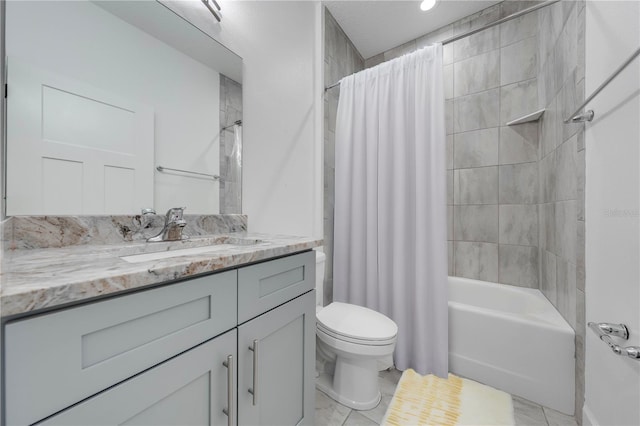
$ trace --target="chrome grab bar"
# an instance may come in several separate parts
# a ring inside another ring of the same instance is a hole
[[[589,322],[588,325],[602,341],[606,343],[615,354],[628,357],[634,359],[640,360],[640,346],[634,346],[622,347],[614,342],[611,336],[613,336],[628,340],[629,336],[628,328],[623,324],[599,323]]]
[[[640,47],[634,53],[607,78],[590,96],[586,98],[584,102],[577,108],[573,114],[564,119],[564,123],[576,123],[593,120],[595,114],[592,110],[588,110],[581,114],[579,114],[587,104],[588,104],[614,79],[638,56],[640,55]]]

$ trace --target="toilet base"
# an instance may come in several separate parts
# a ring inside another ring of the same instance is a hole
[[[348,399],[338,394],[333,390],[332,383],[332,377],[327,374],[320,374],[316,381],[316,388],[327,395],[332,399],[347,407],[361,411],[375,408],[381,402],[381,395],[379,391],[377,393],[377,397],[367,403],[358,402]]]
[[[333,376],[325,373],[320,374],[316,381],[316,385],[317,389],[323,392],[336,401],[343,405],[356,410],[368,410],[377,406],[381,399],[381,395],[378,383],[378,372],[376,368],[377,360],[373,359],[364,361],[360,360],[357,364],[353,364],[350,359],[341,359],[338,357],[334,374]]]

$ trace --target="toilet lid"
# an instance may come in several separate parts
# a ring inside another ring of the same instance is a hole
[[[322,327],[339,335],[365,340],[389,340],[396,336],[398,329],[396,324],[390,319],[382,314],[370,309],[355,305],[337,302],[333,302],[317,313],[317,320]]]

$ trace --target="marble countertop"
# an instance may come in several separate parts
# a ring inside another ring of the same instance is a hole
[[[244,232],[194,237],[185,241],[153,243],[139,242],[130,242],[118,244],[73,246],[56,248],[21,250],[4,250],[0,275],[0,315],[4,317],[62,305],[164,282],[308,250],[322,245],[322,240],[313,238],[249,233]],[[145,253],[170,251],[214,245],[214,249],[205,253],[177,256],[164,259],[129,263],[120,257]]]

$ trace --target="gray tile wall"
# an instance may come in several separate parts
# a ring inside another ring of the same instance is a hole
[[[534,12],[512,21],[488,29],[445,46],[443,50],[447,147],[449,274],[459,276],[534,288],[539,288],[538,213],[538,124],[534,123],[508,127],[506,122],[538,110],[538,13]],[[491,7],[369,59],[364,62],[369,67],[496,20],[536,3],[524,1],[508,1]]]
[[[585,20],[584,1],[564,1],[540,10],[538,25],[539,42],[538,51],[539,60],[537,71],[539,104],[547,109],[539,123],[540,140],[538,169],[539,173],[539,227],[540,289],[576,331],[576,418],[580,424],[584,400],[584,337],[585,333],[584,252],[585,221],[584,212],[585,165],[584,146],[584,124],[564,124],[563,119],[573,112],[584,99],[584,36]]]
[[[576,418],[580,424],[584,390],[585,279],[584,256],[585,221],[584,212],[584,125],[564,125],[562,119],[573,111],[584,99],[584,0],[564,0],[558,3],[447,45],[443,49],[447,146],[447,181],[449,274],[472,278],[540,289],[576,331]],[[365,60],[365,69],[509,15],[539,2],[535,1],[506,1]],[[506,126],[507,122],[543,107],[547,110],[538,122]]]
[[[324,297],[325,305],[333,300],[333,266],[332,262],[333,248],[334,213],[335,187],[334,183],[335,171],[335,126],[339,92],[338,87],[325,92],[324,103],[324,216],[324,251],[327,256],[325,268]],[[325,65],[324,63],[325,86],[331,85],[346,76],[364,69],[364,60],[360,54],[327,9],[325,7],[324,43],[325,47],[324,54]]]
[[[242,210],[241,202],[242,176],[242,167],[238,162],[237,151],[241,152],[242,146],[235,147],[236,141],[233,126],[220,132],[220,176],[219,185],[220,214],[240,214]],[[233,80],[221,74],[220,79],[220,114],[219,118],[221,129],[232,125],[236,121],[242,119],[242,86]]]

